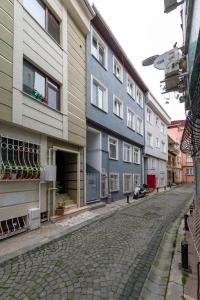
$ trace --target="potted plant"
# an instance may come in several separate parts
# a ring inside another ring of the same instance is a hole
[[[64,198],[63,200],[59,202],[55,212],[57,214],[55,215],[62,216],[64,215],[64,212],[66,204],[66,200]]]
[[[19,166],[17,166],[17,170],[16,179],[23,179],[24,177],[23,166],[21,165]]]
[[[8,163],[10,162],[6,162],[3,166],[4,171],[3,178],[1,179],[8,180],[6,179],[11,179],[11,170],[12,168],[10,164]]]

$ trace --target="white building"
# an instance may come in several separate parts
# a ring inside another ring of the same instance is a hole
[[[149,188],[163,187],[167,185],[167,168],[168,150],[168,146],[167,127],[170,123],[170,118],[163,108],[151,94],[147,93],[146,97],[145,110],[145,144],[144,167],[144,180],[145,184],[147,184]]]

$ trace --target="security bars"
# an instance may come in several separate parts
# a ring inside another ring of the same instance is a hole
[[[41,171],[40,158],[40,145],[26,141],[21,140],[8,137],[0,135],[0,180],[10,180],[35,179],[39,179]]]

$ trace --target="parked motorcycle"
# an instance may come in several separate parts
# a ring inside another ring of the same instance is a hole
[[[145,196],[147,191],[146,188],[147,186],[144,184],[143,186],[139,186],[139,185],[135,187],[134,193],[133,195],[133,199],[137,199]]]

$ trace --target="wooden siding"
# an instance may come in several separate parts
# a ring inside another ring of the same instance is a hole
[[[73,20],[69,14],[68,17],[68,113],[69,119],[68,117],[69,142],[76,144],[82,145],[82,146],[86,145],[86,119],[85,115],[86,103],[86,41],[84,36],[81,31]]]
[[[5,0],[0,2],[0,119],[7,121],[12,121],[12,96],[13,74],[13,27],[14,23],[13,18],[14,11],[13,0]]]

